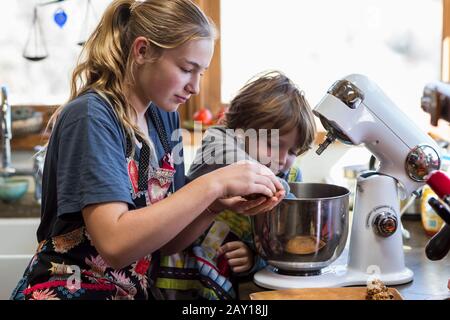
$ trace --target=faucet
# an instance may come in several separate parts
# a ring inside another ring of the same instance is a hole
[[[33,149],[37,152],[33,158],[33,169],[16,169],[11,164],[11,151],[12,127],[11,106],[8,102],[8,91],[6,86],[1,86],[1,103],[0,107],[1,133],[0,138],[1,142],[0,149],[1,156],[0,177],[21,176],[32,176],[35,183],[35,190],[34,195],[35,201],[41,205],[42,178],[43,166],[45,155],[45,149],[41,146],[37,146]]]
[[[10,141],[12,137],[11,122],[11,107],[8,102],[8,95],[6,86],[1,86],[1,106],[0,110],[1,126],[1,144],[0,149],[2,156],[0,171],[1,176],[7,176],[12,174],[16,171],[11,165],[11,152]]]
[[[35,190],[34,197],[38,204],[41,204],[42,194],[42,185],[43,169],[45,160],[46,152],[46,147],[37,145],[39,146],[34,146],[34,151],[36,152],[33,158],[33,176],[35,183]]]

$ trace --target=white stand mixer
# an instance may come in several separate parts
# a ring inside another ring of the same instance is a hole
[[[356,285],[365,285],[370,278],[375,276],[387,285],[396,285],[413,281],[413,272],[405,266],[399,211],[399,199],[410,195],[426,183],[426,176],[431,172],[440,168],[440,158],[439,149],[435,142],[409,119],[382,91],[377,85],[364,76],[355,74],[338,81],[328,90],[327,94],[314,109],[314,114],[319,117],[328,133],[325,141],[316,152],[320,155],[335,139],[347,144],[357,145],[364,144],[380,162],[380,168],[375,172],[370,172],[359,175],[357,181],[353,219],[348,254],[346,251],[333,263],[322,271],[321,275],[307,276],[295,276],[278,274],[267,268],[255,274],[254,280],[257,285],[272,289],[328,287],[334,287]]]

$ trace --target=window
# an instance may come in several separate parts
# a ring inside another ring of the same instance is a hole
[[[81,39],[83,31],[88,32],[98,23],[101,14],[111,0],[99,0],[91,1],[92,7],[87,11],[87,0],[70,0],[38,7],[37,12],[42,29],[42,34],[45,40],[48,53],[48,58],[35,62],[27,60],[22,56],[32,24],[34,5],[51,1],[22,0],[20,1],[0,1],[0,10],[2,14],[0,21],[1,31],[0,36],[0,84],[6,84],[9,89],[10,104],[61,104],[69,99],[71,73],[76,63],[81,47],[77,44]],[[67,14],[67,21],[61,29],[54,21],[54,13],[60,8]],[[86,22],[86,15],[89,19]]]
[[[420,109],[420,100],[424,85],[428,82],[440,79],[442,28],[443,12],[441,0],[376,0],[347,0],[337,1],[329,0],[303,1],[281,0],[222,0],[221,5],[221,26],[222,102],[229,102],[243,84],[259,72],[270,69],[276,69],[282,71],[298,84],[304,91],[312,107],[317,104],[334,81],[348,74],[355,73],[365,74],[377,83],[396,104],[423,128],[429,125],[429,116]]]

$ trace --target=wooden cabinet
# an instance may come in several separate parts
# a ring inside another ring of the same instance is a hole
[[[183,123],[184,120],[192,120],[192,117],[196,110],[206,107],[210,109],[214,115],[222,108],[221,95],[221,54],[220,31],[220,0],[194,0],[210,19],[212,19],[216,26],[219,38],[216,40],[214,54],[210,65],[202,79],[200,92],[198,95],[191,97],[187,104],[183,105],[179,108],[180,117]]]
[[[443,39],[442,46],[442,71],[441,80],[445,82],[450,82],[450,0],[443,0],[443,26],[442,41]]]

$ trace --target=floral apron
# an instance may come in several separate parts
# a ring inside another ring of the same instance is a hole
[[[36,252],[25,271],[24,275],[11,295],[11,299],[18,300],[25,300],[94,299],[110,300],[149,299],[158,298],[158,291],[155,287],[156,273],[159,263],[159,252],[147,255],[129,266],[118,270],[111,268],[97,252],[83,223],[75,223],[75,228],[65,233],[43,241],[39,244]],[[127,138],[126,158],[132,198],[137,208],[147,206],[161,200],[168,195],[175,171],[171,154],[171,150],[163,124],[155,109],[149,107],[150,116],[156,128],[163,145],[165,154],[162,160],[162,166],[156,169],[149,166],[150,160],[150,148],[144,140],[138,139],[142,144],[138,164],[131,154],[131,139]]]

